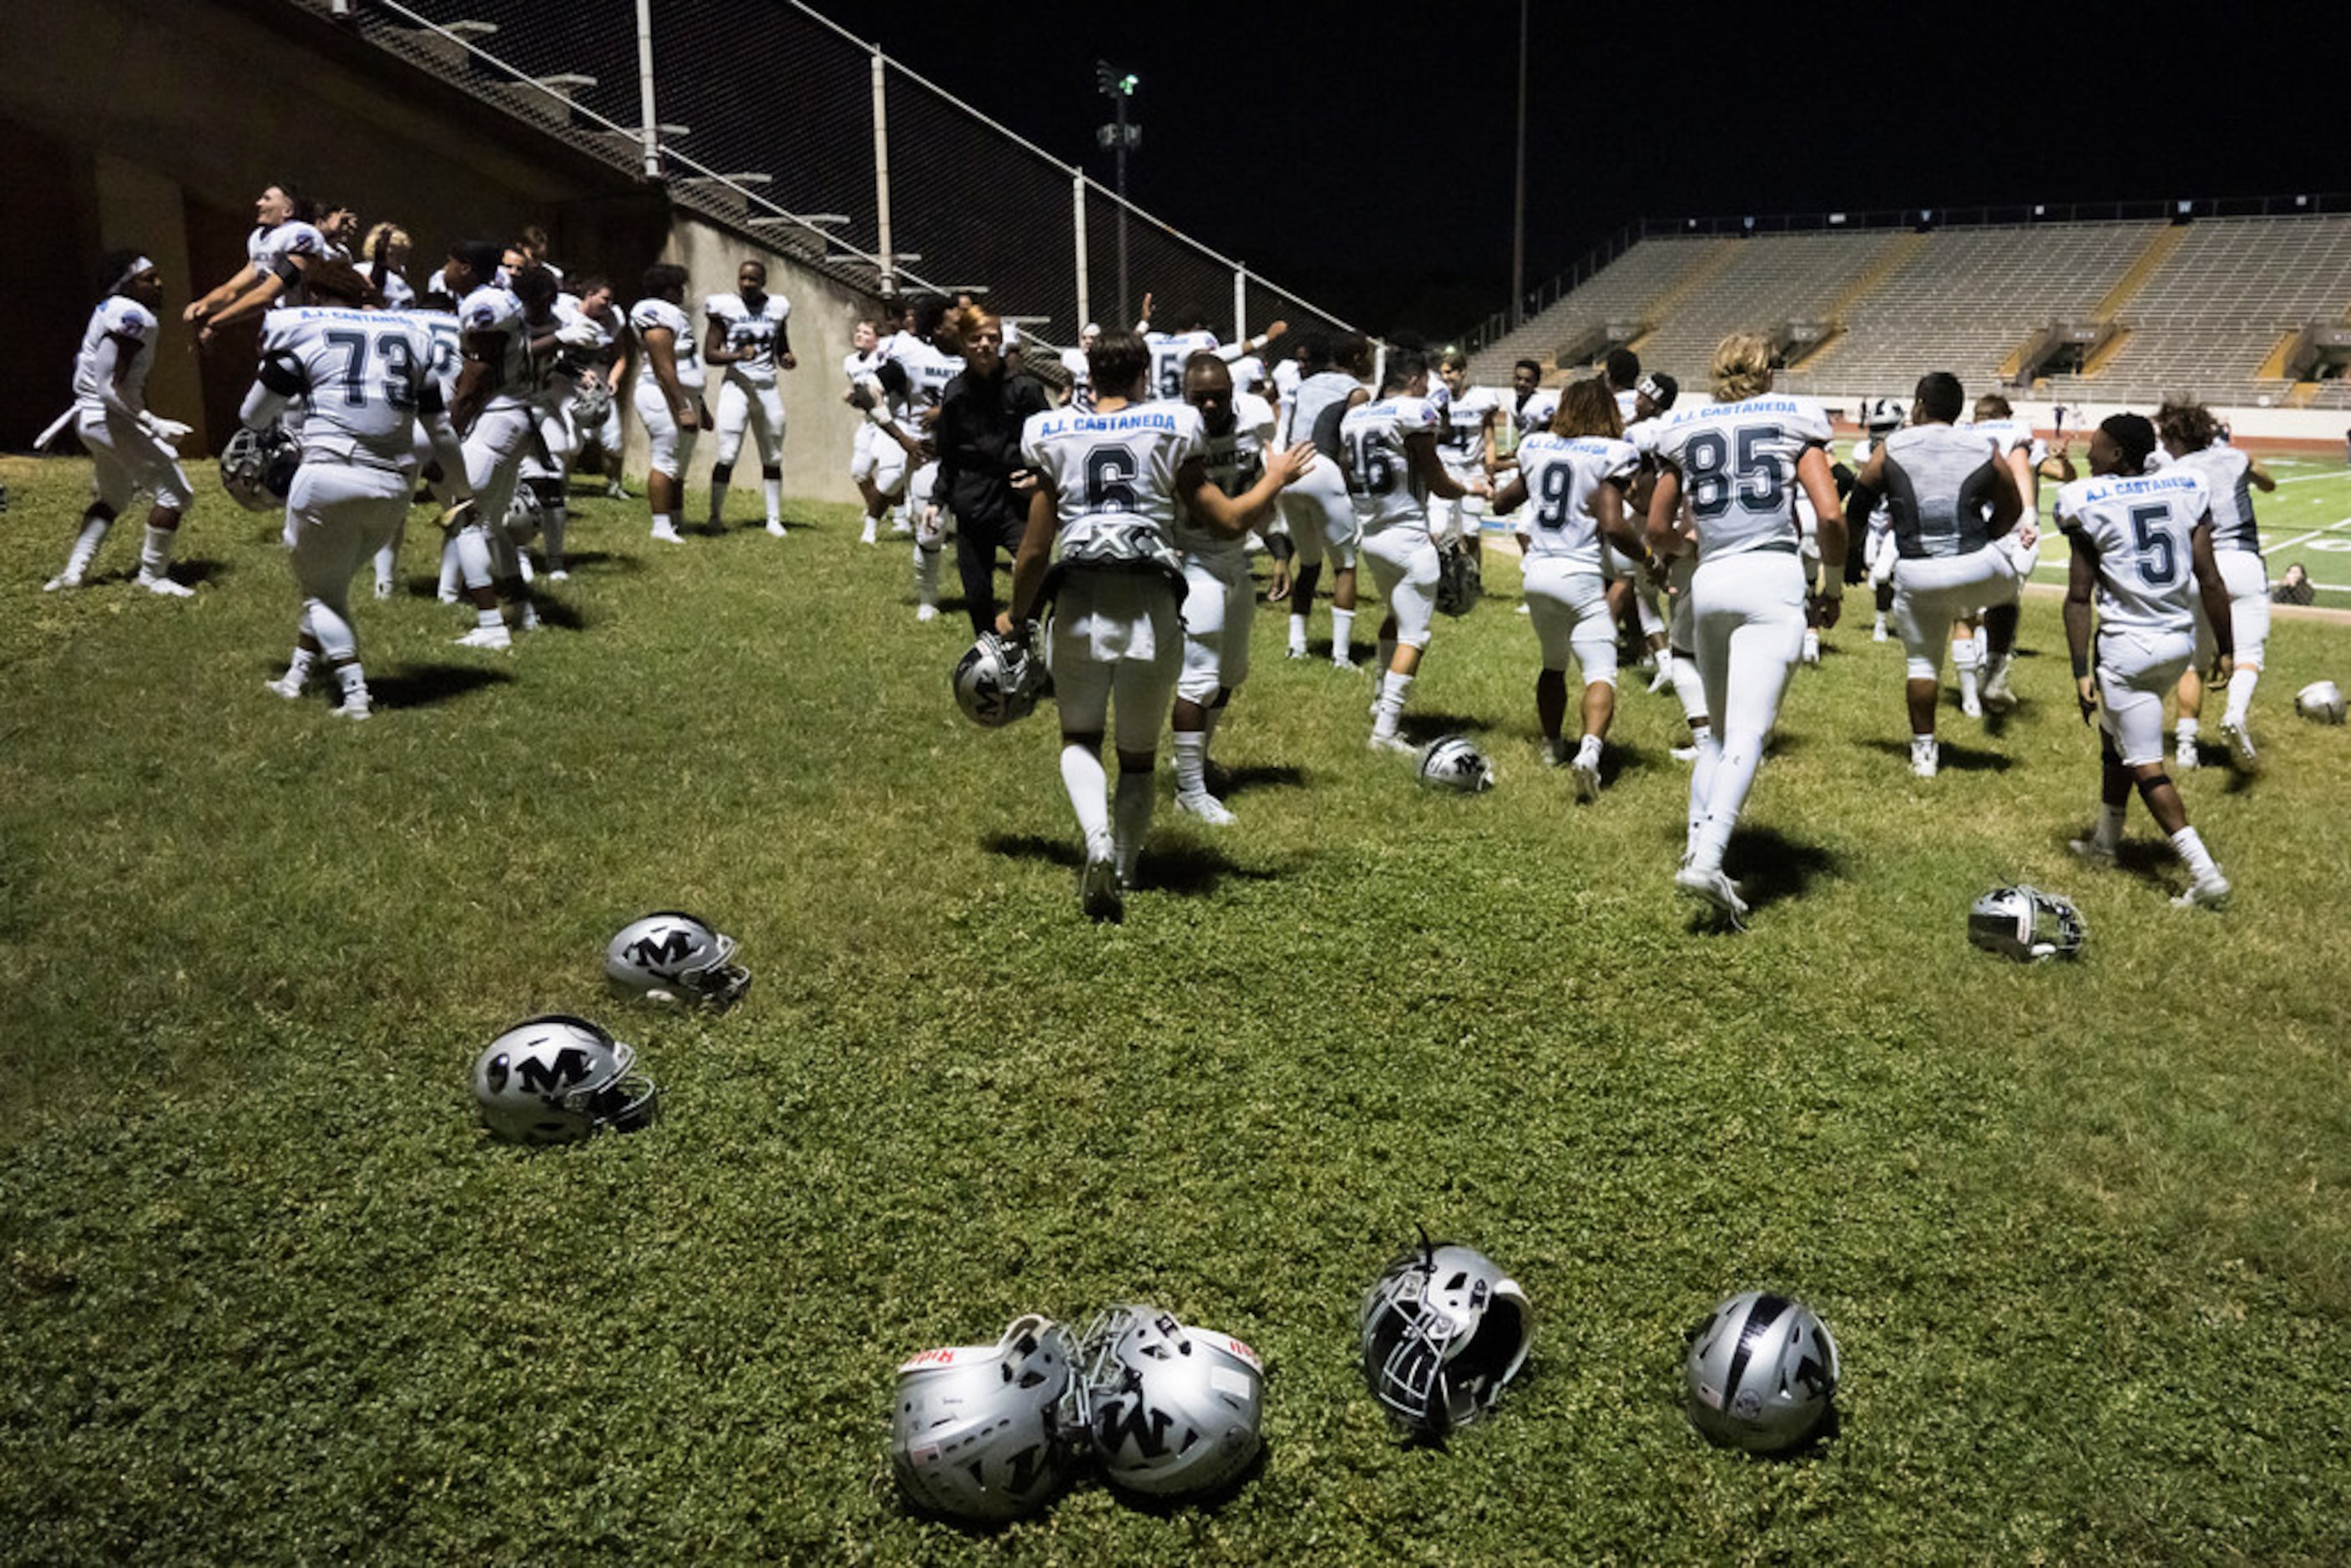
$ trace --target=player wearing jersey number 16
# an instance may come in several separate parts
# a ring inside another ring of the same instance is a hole
[[[1200,412],[1181,402],[1146,401],[1150,352],[1137,333],[1104,333],[1089,356],[1097,404],[1092,413],[1066,409],[1031,414],[1024,425],[1020,454],[1039,479],[1015,562],[1011,607],[997,622],[999,634],[1021,639],[1052,588],[1051,661],[1061,732],[1061,773],[1085,843],[1079,885],[1080,905],[1092,919],[1117,920],[1153,814],[1157,737],[1165,727],[1185,652],[1179,609],[1184,580],[1172,549],[1176,506],[1211,535],[1236,540],[1314,457],[1306,444],[1270,456],[1262,477],[1239,497],[1226,497],[1208,476],[1207,432]],[[1119,777],[1113,807],[1100,749],[1114,701]]]

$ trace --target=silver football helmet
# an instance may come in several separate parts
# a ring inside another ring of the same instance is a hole
[[[1813,1435],[1829,1412],[1839,1375],[1839,1353],[1823,1322],[1802,1303],[1769,1292],[1749,1291],[1722,1301],[1693,1333],[1686,1359],[1688,1418],[1708,1440],[1756,1453],[1775,1453],[1796,1447]]]
[[[1482,575],[1478,558],[1458,540],[1443,547],[1439,553],[1439,574],[1435,599],[1435,610],[1453,618],[1468,614],[1482,598]]]
[[[2346,707],[2345,695],[2332,680],[2321,680],[2305,686],[2295,696],[2295,711],[2304,718],[2322,724],[2341,725],[2346,722]]]
[[[611,413],[612,402],[611,389],[601,374],[591,371],[580,377],[570,405],[574,429],[584,438],[591,441],[597,438]]]
[[[952,676],[957,705],[972,721],[986,727],[1000,727],[1028,716],[1051,687],[1043,659],[1034,651],[1034,632],[1029,642],[1019,642],[985,631],[959,660]]]
[[[1080,1397],[1069,1332],[1050,1320],[1034,1314],[1013,1321],[995,1345],[948,1347],[925,1351],[898,1367],[891,1454],[893,1469],[904,1495],[920,1509],[965,1521],[1001,1523],[1032,1512],[1050,1498],[1069,1477],[1081,1450]]]
[[[505,1031],[480,1052],[472,1074],[473,1092],[484,1126],[502,1140],[537,1145],[580,1141],[603,1129],[631,1132],[651,1122],[657,1112],[658,1090],[650,1080],[634,1071],[634,1050],[590,1020],[569,1015],[551,1014],[530,1019]]]
[[[1203,1497],[1216,1493],[1244,1473],[1261,1450],[1262,1365],[1253,1350],[1228,1335],[1180,1323],[1173,1315],[1149,1306],[1126,1306],[1105,1311],[1090,1324],[1080,1346],[1081,1377],[1093,1449],[1109,1479],[1123,1489],[1156,1497]]]
[[[298,449],[281,425],[274,424],[262,430],[240,426],[223,451],[220,460],[220,476],[225,489],[238,505],[250,511],[264,513],[283,508],[298,461]]]
[[[1908,410],[1901,399],[1893,397],[1879,397],[1869,400],[1864,406],[1862,422],[1865,430],[1874,436],[1880,438],[1903,425],[1907,421]]]
[[[1424,1242],[1390,1266],[1367,1292],[1359,1313],[1363,1367],[1374,1399],[1395,1418],[1417,1435],[1437,1438],[1474,1420],[1490,1407],[1527,1359],[1534,1328],[1531,1306],[1521,1288],[1486,1256],[1468,1247]]]
[[[517,483],[504,522],[505,532],[507,538],[518,545],[526,543],[540,533],[546,512],[539,497],[528,481]]]
[[[2022,883],[1994,888],[1977,897],[1967,920],[1969,938],[1974,946],[2023,962],[2077,956],[2086,937],[2086,923],[2072,901]]]
[[[1465,737],[1451,734],[1434,740],[1422,749],[1417,765],[1417,779],[1426,787],[1472,794],[1494,787],[1494,774],[1489,761],[1475,745]]]
[[[674,910],[649,914],[625,925],[609,943],[604,965],[607,977],[617,988],[653,1001],[693,1001],[723,1009],[739,999],[752,980],[748,969],[734,961],[738,943],[694,915]]]

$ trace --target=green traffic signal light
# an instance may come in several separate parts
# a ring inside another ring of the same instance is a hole
[[[1139,85],[1139,76],[1129,74],[1123,78],[1119,83],[1122,92],[1128,96],[1132,96]]]

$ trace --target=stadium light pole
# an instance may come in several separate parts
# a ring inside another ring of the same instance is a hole
[[[1113,100],[1115,110],[1115,122],[1097,129],[1097,142],[1114,151],[1115,187],[1119,204],[1117,217],[1118,319],[1122,324],[1133,319],[1128,275],[1126,159],[1128,149],[1139,143],[1141,128],[1128,122],[1128,105],[1140,81],[1135,75],[1119,72],[1106,61],[1097,59],[1095,69],[1098,91]]]
[[[1519,24],[1517,118],[1511,306],[1508,319],[1513,329],[1524,323],[1524,233],[1526,201],[1526,128],[1527,104],[1528,0],[1520,0]]]

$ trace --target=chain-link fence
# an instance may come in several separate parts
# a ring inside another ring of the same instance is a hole
[[[1155,325],[1176,327],[1196,313],[1221,335],[1238,340],[1283,319],[1295,329],[1346,328],[1346,323],[1151,215],[792,0],[582,0],[557,8],[534,0],[291,0],[308,9],[350,20],[368,39],[611,162],[664,180],[679,204],[878,296],[967,288],[1046,344],[1072,343],[1085,321],[1131,322],[1145,291],[1154,296]]]

